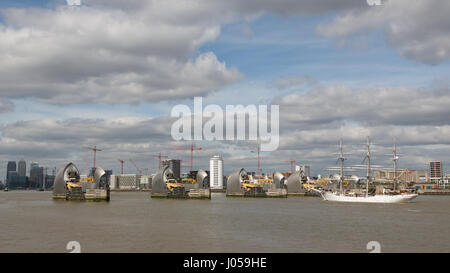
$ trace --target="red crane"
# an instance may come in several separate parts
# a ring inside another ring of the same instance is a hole
[[[291,160],[284,161],[284,162],[288,162],[291,163],[291,174],[295,173],[294,172],[294,169],[293,164],[296,163],[296,160],[291,159]]]
[[[260,144],[258,141],[257,147],[257,151],[250,151],[253,153],[257,153],[257,171],[259,177],[260,175],[260,154],[261,152],[260,148]]]
[[[84,163],[88,171],[88,176],[91,171],[89,168],[88,164],[86,160],[84,160]]]
[[[135,162],[131,159],[129,159],[131,163],[132,163],[139,173],[140,174],[142,174],[143,170],[139,169]]]
[[[121,163],[121,174],[123,175],[124,174],[123,170],[123,166],[125,161],[120,159],[117,160]]]
[[[265,152],[273,152],[271,151],[261,151],[261,145],[259,141],[258,140],[257,146],[257,150],[255,151],[250,151],[253,153],[257,153],[258,169],[258,176],[260,176],[261,166],[261,158],[260,153]],[[280,149],[276,149],[275,151],[286,150],[284,149],[278,148]]]
[[[161,154],[161,152],[158,154],[138,154],[141,156],[156,157],[158,158],[158,171],[161,167],[162,158],[168,158],[168,156],[164,155]]]
[[[257,150],[255,151],[250,151],[253,153],[257,153],[257,158],[258,164],[257,168],[258,172],[258,176],[260,176],[261,166],[260,160],[261,162],[260,156],[261,158],[260,153],[263,152],[268,152],[266,151],[261,151],[261,146],[259,142],[257,144]]]
[[[202,148],[200,147],[194,147],[194,144],[190,144],[192,145],[188,148],[186,147],[180,147],[170,148],[167,149],[171,150],[189,150],[191,151],[190,160],[190,171],[194,170],[193,169],[193,151],[196,150],[202,150]]]
[[[93,164],[93,168],[95,168],[96,158],[96,152],[98,151],[102,151],[101,149],[97,149],[97,147],[96,146],[92,147],[87,146],[83,146],[83,148],[88,149],[94,151]]]

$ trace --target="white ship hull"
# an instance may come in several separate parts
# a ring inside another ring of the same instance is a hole
[[[407,202],[417,197],[419,194],[405,194],[391,195],[387,195],[381,194],[383,195],[365,196],[352,196],[340,195],[339,193],[325,192],[321,192],[321,196],[325,201],[344,202],[348,202],[371,203],[398,203]]]

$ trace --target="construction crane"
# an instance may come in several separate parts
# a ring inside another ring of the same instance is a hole
[[[97,148],[96,146],[92,147],[87,146],[83,146],[83,148],[88,149],[94,151],[93,164],[93,168],[95,168],[96,158],[96,152],[98,151],[102,151],[102,150]]]
[[[168,158],[168,156],[164,155],[161,154],[161,152],[157,154],[138,154],[141,156],[153,157],[157,157],[158,159],[158,171],[161,167],[162,158]]]
[[[291,172],[293,175],[294,171],[294,167],[293,166],[295,162],[296,164],[296,160],[291,159],[291,160],[284,161],[284,162],[288,162],[291,163]]]
[[[200,147],[194,147],[194,146],[193,142],[190,146],[191,147],[182,147],[168,148],[168,150],[189,150],[191,151],[190,160],[190,171],[194,170],[193,169],[193,151],[196,150],[202,150],[202,148]]]
[[[259,177],[260,175],[260,155],[261,151],[260,147],[260,143],[258,141],[257,146],[257,151],[250,151],[253,153],[257,153],[257,171]]]
[[[88,175],[89,175],[91,171],[86,160],[84,160],[84,163],[88,171]]]
[[[139,169],[139,168],[136,164],[132,159],[129,159],[129,160],[134,166],[137,170],[139,174],[142,174],[143,170]]]
[[[123,175],[124,174],[123,167],[125,161],[120,159],[116,159],[121,163],[121,174]]]
[[[257,165],[258,171],[258,176],[260,176],[261,166],[261,158],[260,154],[263,152],[271,152],[269,151],[261,151],[261,145],[259,141],[258,140],[257,146],[257,150],[255,151],[250,151],[253,153],[257,153],[257,161],[258,167]]]
[[[274,152],[272,151],[261,151],[261,145],[259,140],[258,139],[257,146],[257,150],[255,151],[249,151],[252,153],[257,153],[258,169],[258,176],[260,176],[261,166],[261,153],[264,152]],[[279,148],[275,150],[273,151],[279,151],[290,150],[290,149]]]

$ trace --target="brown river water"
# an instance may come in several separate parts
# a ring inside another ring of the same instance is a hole
[[[51,192],[21,191],[0,192],[0,252],[69,252],[65,247],[70,240],[79,242],[82,252],[286,252],[369,252],[366,245],[371,241],[378,241],[382,252],[450,252],[450,196],[420,196],[411,203],[399,204],[368,204],[330,203],[315,197],[290,197],[286,199],[240,198],[226,198],[224,193],[214,193],[211,200],[185,200],[151,199],[149,192],[112,192],[110,203],[52,201]]]

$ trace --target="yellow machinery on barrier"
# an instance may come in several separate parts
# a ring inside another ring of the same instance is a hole
[[[168,180],[165,185],[166,185],[168,192],[169,195],[173,197],[181,198],[185,198],[186,196],[186,190],[185,185],[186,184],[177,182],[175,179],[171,178],[172,179],[168,179]]]
[[[172,182],[168,182],[167,184],[166,182],[167,189],[172,192],[173,192],[175,188],[183,188],[185,187],[183,183]]]
[[[330,182],[331,181],[325,180],[313,180],[314,183],[327,184],[327,186]]]
[[[314,180],[311,182],[316,183],[323,184],[327,184],[327,185],[331,183],[331,181],[327,180]],[[353,182],[346,180],[344,180],[344,184],[348,184],[347,185]]]
[[[274,182],[270,179],[255,179],[254,181],[258,183],[262,183],[271,184]]]
[[[273,183],[272,179],[271,179],[266,176],[253,176],[253,177],[252,181],[258,183],[272,184]]]
[[[244,194],[247,195],[260,195],[264,194],[263,185],[261,184],[250,183],[246,181],[242,183],[241,182],[241,187],[244,191]]]
[[[183,183],[187,183],[194,184],[196,183],[196,180],[192,178],[181,178],[181,182]]]
[[[241,184],[242,186],[245,190],[246,191],[248,192],[252,190],[252,189],[261,188],[262,188],[262,185],[258,184],[250,183],[243,183]]]
[[[66,186],[69,192],[74,192],[72,191],[76,188],[82,188],[82,182],[78,181],[79,182],[68,182],[67,181]]]
[[[86,183],[90,182],[91,183],[95,182],[94,181],[94,178],[92,177],[82,177],[81,180],[82,181]]]
[[[75,169],[67,170],[66,194],[66,200],[71,199],[78,199],[83,200],[84,198],[83,187],[83,183],[79,178],[78,171]]]

